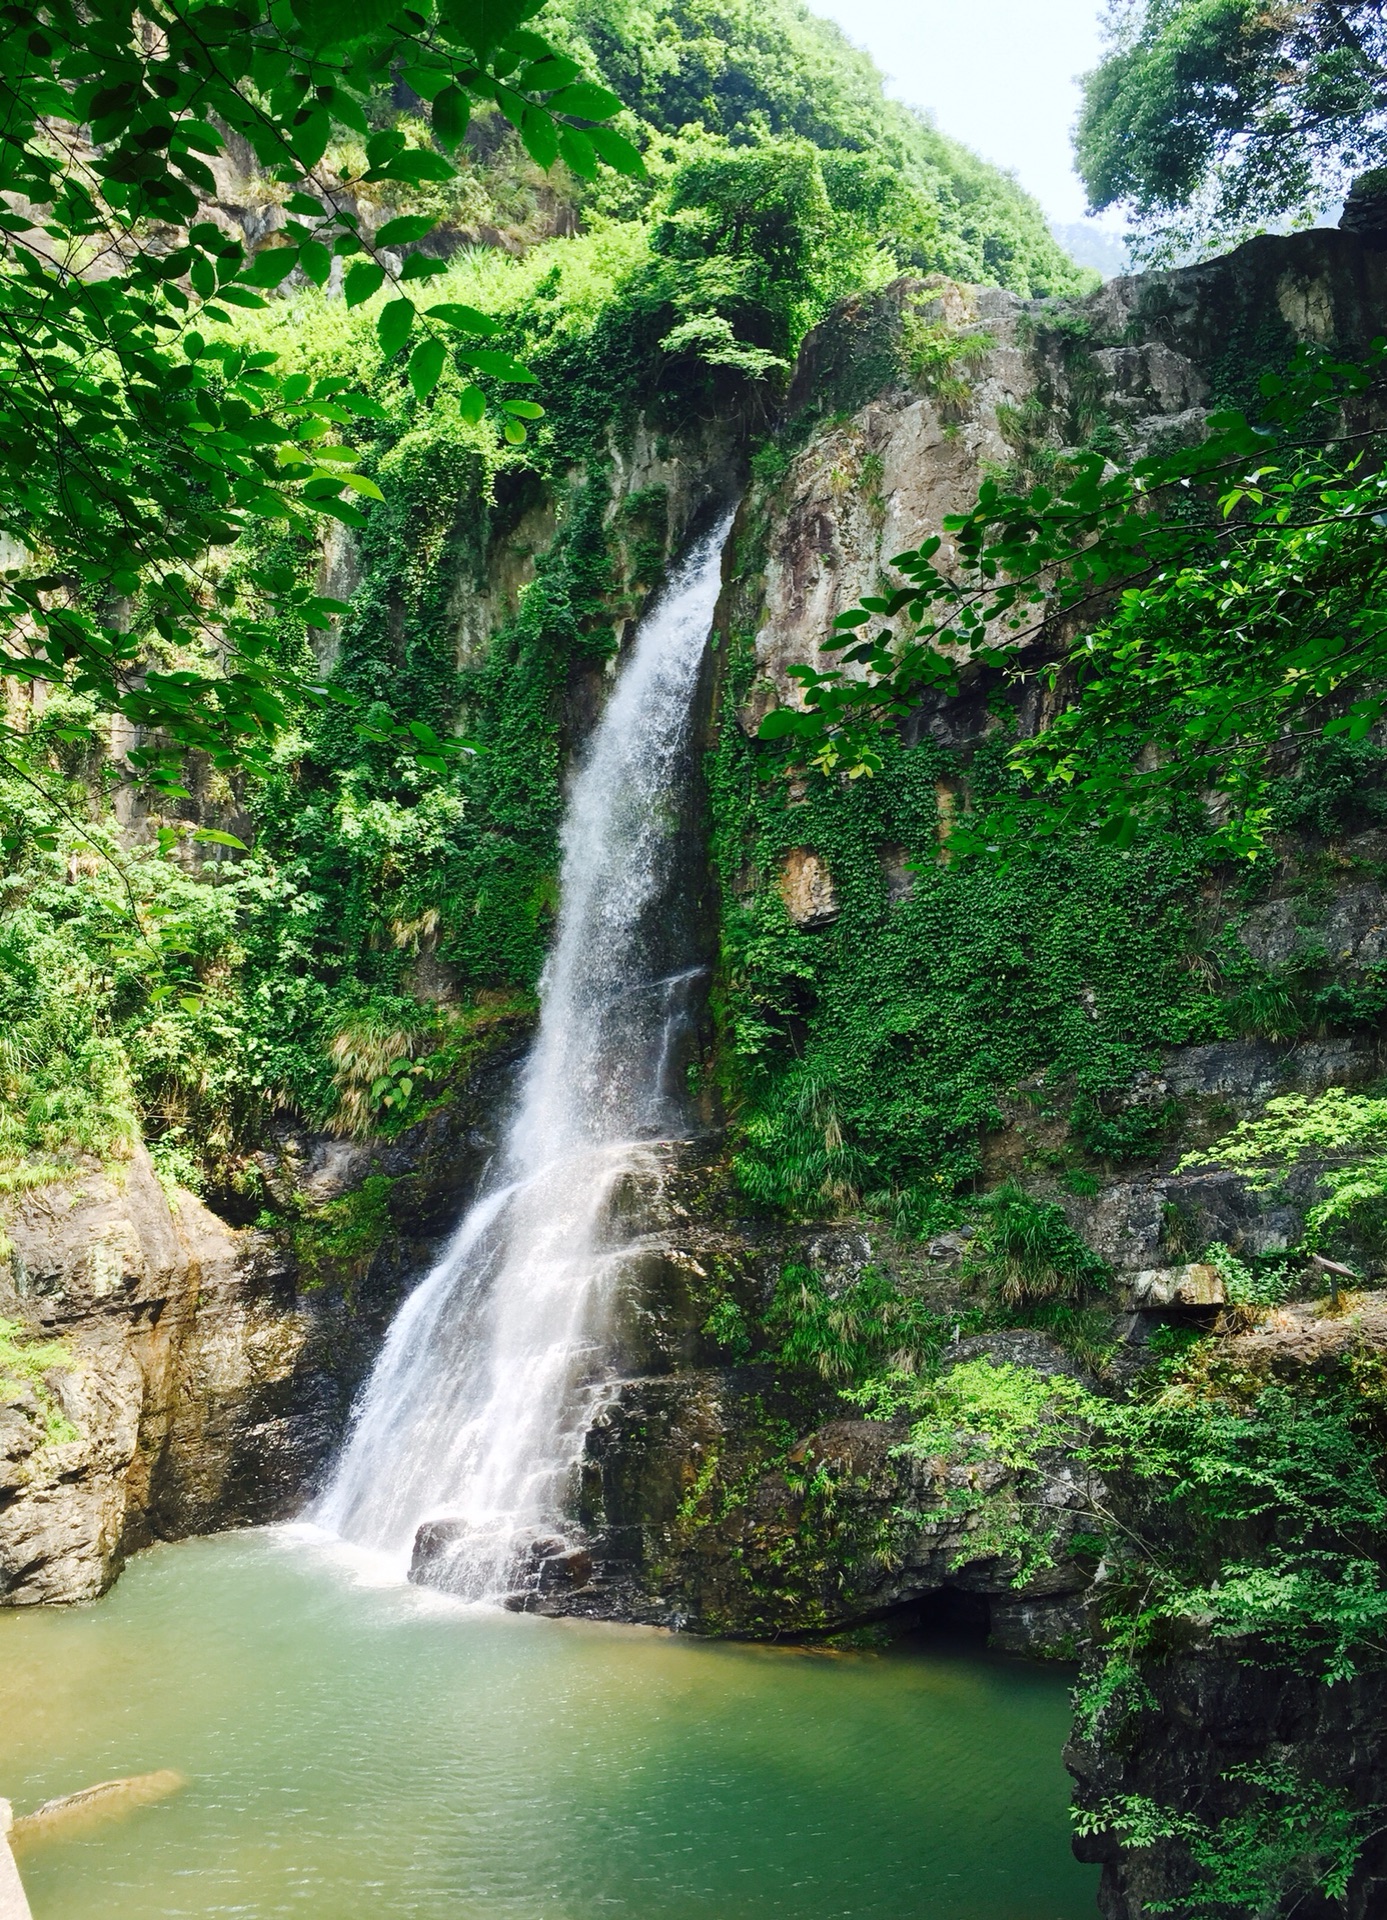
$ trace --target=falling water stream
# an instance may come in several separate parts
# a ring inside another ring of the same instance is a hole
[[[614,1202],[633,1180],[658,1175],[661,1145],[685,1126],[678,1079],[699,974],[687,921],[679,804],[689,776],[693,702],[720,582],[725,521],[695,547],[641,626],[572,787],[562,838],[561,901],[556,941],[542,980],[540,1023],[496,1170],[440,1260],[402,1307],[364,1394],[352,1434],[317,1517],[323,1527],[354,1543],[406,1560],[422,1522],[443,1522],[449,1540],[442,1585],[474,1600],[511,1591],[533,1579],[538,1555],[560,1546],[564,1495],[603,1375],[603,1334],[635,1224]]]

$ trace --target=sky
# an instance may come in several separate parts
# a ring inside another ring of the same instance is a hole
[[[927,109],[942,131],[962,141],[986,159],[1013,171],[1054,221],[1071,222],[1085,217],[1085,193],[1072,168],[1070,131],[1081,103],[1077,77],[1097,64],[1101,50],[1100,22],[1107,9],[1103,0],[807,0],[813,11],[835,20],[854,43],[865,48],[888,77],[888,91],[909,104]]]

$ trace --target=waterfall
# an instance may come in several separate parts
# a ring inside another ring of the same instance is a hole
[[[341,1537],[406,1560],[422,1524],[447,1545],[444,1585],[470,1598],[503,1594],[532,1581],[537,1560],[566,1546],[554,1538],[603,1372],[603,1340],[624,1257],[637,1235],[619,1203],[622,1190],[658,1168],[658,1143],[685,1130],[679,1037],[688,1027],[699,975],[687,920],[692,887],[680,884],[679,803],[690,765],[693,700],[719,587],[726,522],[694,549],[642,623],[572,787],[562,834],[561,898],[556,939],[541,982],[539,1024],[504,1145],[492,1174],[436,1266],[402,1305],[359,1403],[353,1429],[316,1519]]]

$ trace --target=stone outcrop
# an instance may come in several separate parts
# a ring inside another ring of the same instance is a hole
[[[142,1148],[127,1163],[103,1170],[94,1166],[78,1181],[35,1188],[21,1196],[11,1218],[13,1298],[3,1304],[15,1316],[61,1337],[72,1364],[48,1374],[46,1399],[57,1404],[58,1420],[36,1394],[12,1400],[4,1413],[4,1482],[0,1510],[0,1593],[9,1604],[90,1598],[110,1584],[125,1548],[129,1519],[147,1506],[152,1475],[172,1418],[178,1353],[195,1310],[199,1274]]]
[[[1039,1655],[1074,1655],[1092,1568],[1075,1560],[1068,1544],[1090,1514],[1094,1489],[1059,1449],[1046,1455],[1026,1502],[1044,1513],[1051,1544],[1038,1565],[1025,1568],[993,1544],[987,1530],[1018,1496],[1017,1479],[995,1460],[958,1466],[919,1458],[905,1450],[909,1423],[829,1417],[789,1447],[773,1445],[772,1434],[803,1423],[807,1408],[788,1399],[767,1370],[752,1367],[627,1381],[604,1406],[589,1435],[579,1507],[591,1546],[594,1573],[589,1585],[540,1609],[643,1619],[697,1631],[760,1637],[823,1635],[891,1620],[897,1631],[941,1604],[973,1602],[973,1617],[989,1623],[994,1644]],[[1030,1361],[1068,1372],[1072,1363],[1037,1335]],[[1006,1335],[993,1343],[998,1361],[1008,1359]]]
[[[395,1143],[355,1143],[288,1132],[264,1158],[268,1190],[285,1210],[280,1229],[233,1228],[189,1192],[165,1193],[142,1146],[128,1159],[14,1195],[4,1223],[12,1251],[0,1287],[0,1315],[60,1353],[40,1384],[0,1381],[0,1606],[86,1600],[106,1590],[129,1553],[155,1540],[284,1517],[302,1508],[336,1452],[355,1391],[368,1370],[403,1289],[429,1259],[491,1152],[490,1124],[502,1105],[516,1050],[512,1041],[456,1101]],[[333,1258],[335,1215],[372,1177],[385,1188],[377,1231],[345,1261]]]
[[[741,718],[750,733],[773,706],[802,702],[793,667],[823,668],[836,658],[822,647],[838,614],[877,588],[891,557],[938,535],[945,568],[953,552],[945,517],[969,511],[988,471],[1024,471],[1037,452],[1079,445],[1101,421],[1120,457],[1199,439],[1210,407],[1250,402],[1262,367],[1283,363],[1300,342],[1364,351],[1387,321],[1387,255],[1350,232],[1321,229],[1290,236],[1264,236],[1201,266],[1117,279],[1063,311],[995,289],[964,289],[942,279],[906,280],[845,302],[804,341],[788,401],[787,441],[796,450],[770,496],[751,504],[765,518],[765,574],[745,586],[737,616],[755,629],[757,675]],[[1380,894],[1332,909],[1325,936],[1371,965],[1380,941]],[[956,701],[947,713],[922,712],[922,725],[977,724]],[[1292,940],[1272,912],[1265,938]]]
[[[778,882],[778,890],[790,919],[800,928],[817,929],[830,925],[839,913],[837,894],[829,868],[818,854],[807,848],[794,848],[785,856]]]

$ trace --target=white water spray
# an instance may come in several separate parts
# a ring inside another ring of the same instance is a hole
[[[617,1188],[658,1167],[656,1143],[681,1130],[682,1104],[673,1079],[696,982],[677,898],[680,790],[688,763],[693,699],[719,587],[724,524],[694,550],[641,627],[573,787],[564,828],[559,931],[541,983],[541,1019],[496,1175],[466,1216],[441,1260],[404,1304],[391,1329],[317,1521],[350,1541],[406,1559],[422,1522],[443,1517],[457,1524],[445,1583],[454,1591],[477,1599],[523,1585],[526,1549],[557,1525],[602,1374],[604,1333],[633,1227],[613,1212]]]

